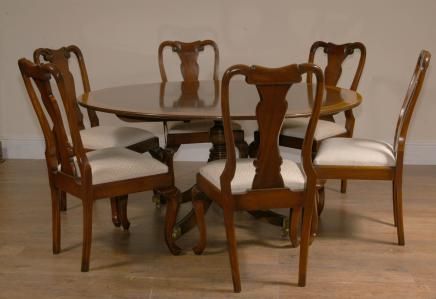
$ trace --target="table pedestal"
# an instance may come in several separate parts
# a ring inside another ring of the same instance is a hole
[[[226,146],[224,134],[224,129],[222,121],[214,121],[214,126],[210,130],[209,134],[210,140],[212,144],[208,161],[212,161],[222,159],[226,159]],[[239,158],[248,158],[248,145],[244,139],[244,130],[233,130],[234,139],[235,141],[235,145],[239,152]]]

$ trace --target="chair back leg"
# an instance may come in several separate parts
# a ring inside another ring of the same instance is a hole
[[[404,229],[403,225],[402,196],[402,174],[396,174],[394,181],[395,190],[393,195],[394,197],[393,201],[395,205],[394,212],[394,220],[396,217],[397,221],[397,226],[396,224],[397,229],[398,243],[400,245],[405,245]]]
[[[118,227],[122,226],[123,230],[128,230],[130,226],[130,223],[128,219],[127,212],[128,195],[123,195],[121,196],[112,197],[111,199],[112,221],[114,225],[114,226]]]
[[[312,233],[313,229],[313,218],[318,218],[316,212],[316,187],[315,188],[311,188],[307,191],[307,195],[306,202],[304,206],[303,221],[301,237],[300,246],[299,272],[298,286],[303,287],[306,285],[307,268],[308,260],[308,256],[309,246],[311,242]]]
[[[82,199],[83,211],[83,236],[82,259],[81,272],[89,272],[90,256],[91,249],[92,233],[92,225],[93,203],[93,197],[89,197]]]
[[[394,179],[392,182],[392,186],[393,204],[394,224],[395,227],[399,226],[398,225],[398,221],[397,216],[398,218],[397,211],[397,196],[396,191],[397,193],[397,187]]]
[[[345,194],[347,189],[347,180],[343,179],[342,181],[341,179],[341,193]]]
[[[119,209],[118,209],[122,227],[124,228],[122,229],[126,231],[129,229],[130,225],[130,223],[128,219],[127,212],[128,199],[128,195],[118,196],[118,205]]]
[[[298,233],[300,230],[301,216],[302,212],[302,208],[300,207],[295,207],[291,209],[290,208],[289,235],[291,241],[292,247],[297,248],[299,245]]]
[[[224,207],[223,211],[224,213],[224,219],[227,239],[228,245],[229,256],[231,267],[233,284],[234,292],[238,293],[241,292],[241,283],[240,279],[239,266],[237,252],[237,248],[235,232],[234,221],[234,211],[228,207]]]
[[[67,209],[67,197],[66,199],[67,195],[66,192],[62,191],[60,191],[60,210],[62,211],[66,211]]]
[[[60,210],[60,201],[61,197],[60,194],[61,194],[60,190],[51,185],[50,187],[51,191],[52,211],[52,246],[53,254],[57,254],[60,253],[61,241],[61,233]]]

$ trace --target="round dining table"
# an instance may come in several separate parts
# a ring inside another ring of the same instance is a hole
[[[78,100],[80,105],[98,111],[112,113],[127,118],[142,120],[197,120],[202,119],[221,120],[222,116],[220,100],[220,81],[197,81],[193,82],[174,82],[148,83],[107,88],[88,92],[80,96]],[[230,84],[230,108],[232,120],[256,120],[255,111],[256,106],[259,101],[259,96],[255,87],[247,84],[241,80],[233,80]],[[358,92],[343,88],[326,86],[324,94],[323,105],[321,109],[321,115],[330,115],[354,108],[361,103],[362,97]],[[317,85],[305,83],[296,83],[290,89],[287,96],[288,107],[285,118],[310,117],[316,86]]]
[[[84,94],[78,98],[79,104],[86,108],[102,112],[111,113],[126,121],[174,121],[213,120],[214,124],[210,129],[210,140],[212,144],[209,160],[221,159],[226,157],[220,98],[220,81],[175,82],[149,83],[113,87],[92,91]],[[233,120],[256,120],[256,107],[259,101],[259,95],[255,87],[241,80],[233,80],[230,84],[230,112]],[[285,118],[293,118],[310,117],[316,90],[316,85],[303,82],[292,85],[287,95],[287,101],[288,105]],[[361,103],[362,97],[358,92],[337,87],[326,86],[323,97],[323,104],[321,108],[321,116],[332,115],[354,108]],[[196,225],[194,210],[192,210],[177,223],[173,230],[173,238],[176,239]],[[184,192],[181,202],[190,201],[190,190]],[[266,216],[271,223],[271,214]],[[277,222],[281,224],[283,219]]]

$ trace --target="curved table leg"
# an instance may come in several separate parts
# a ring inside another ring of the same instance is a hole
[[[210,203],[204,193],[203,194],[195,185],[192,190],[192,201],[193,209],[195,210],[197,225],[199,233],[199,240],[197,244],[192,248],[195,254],[199,255],[203,253],[207,243],[207,230],[205,222],[205,205],[207,202],[210,206]]]
[[[191,209],[187,215],[186,215],[180,220],[176,223],[172,231],[172,236],[174,240],[176,240],[189,231],[197,225],[196,217],[194,209]],[[191,198],[192,190],[195,186],[194,186],[187,190],[182,193],[182,198],[181,202],[191,201],[192,197]],[[206,214],[212,202],[211,200],[204,196],[203,201],[204,199],[204,213]]]
[[[176,187],[172,187],[164,190],[159,190],[160,194],[167,199],[167,203],[165,221],[165,230],[164,234],[166,243],[168,248],[173,255],[179,255],[181,252],[181,248],[176,245],[174,236],[173,232],[175,227],[177,217],[180,205],[181,197],[180,191]]]

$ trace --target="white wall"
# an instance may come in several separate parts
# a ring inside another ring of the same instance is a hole
[[[368,1],[323,0],[289,1],[257,1],[161,0],[157,1],[75,0],[0,0],[0,136],[6,157],[41,157],[41,132],[22,84],[16,61],[22,57],[30,58],[34,49],[40,47],[58,48],[64,45],[77,44],[85,55],[92,88],[97,89],[111,86],[160,80],[157,64],[157,46],[164,39],[193,40],[211,38],[219,44],[221,57],[221,74],[230,64],[240,63],[276,66],[306,61],[310,44],[317,39],[339,43],[361,40],[367,47],[367,61],[359,89],[365,100],[356,111],[357,121],[354,135],[381,139],[392,142],[397,115],[420,49],[425,48],[436,54],[436,0],[407,1],[403,0]],[[436,163],[436,138],[434,120],[436,109],[436,88],[434,72],[430,66],[427,78],[410,132],[407,162],[412,163]],[[154,124],[151,129],[160,134],[160,126]],[[104,121],[115,121],[110,117],[104,117]],[[344,70],[344,83],[349,79]]]

